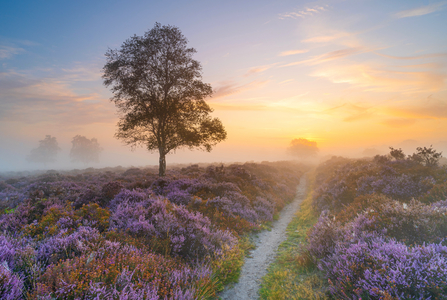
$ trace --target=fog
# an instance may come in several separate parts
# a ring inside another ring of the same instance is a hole
[[[104,150],[99,154],[100,163],[92,162],[87,164],[71,162],[70,153],[71,145],[58,143],[61,150],[57,155],[57,161],[53,163],[49,163],[45,165],[42,163],[30,163],[26,159],[32,149],[37,147],[37,143],[28,143],[13,141],[12,140],[2,146],[0,150],[0,172],[23,171],[48,170],[64,170],[92,168],[117,167],[118,166],[127,167],[158,166],[158,152],[151,153],[143,148],[138,148],[133,151],[129,146],[121,145],[119,141],[105,145],[100,144]],[[225,163],[255,161],[274,161],[294,159],[286,153],[285,148],[275,147],[268,147],[260,148],[245,146],[234,146],[222,144],[218,145],[210,152],[196,150],[180,149],[167,155],[167,165],[178,164],[213,163]]]
[[[311,159],[292,156],[286,152],[287,144],[270,145],[262,146],[238,145],[224,142],[215,146],[211,152],[196,150],[181,149],[167,155],[167,167],[179,164],[214,163],[236,163],[270,161],[295,160],[317,163],[333,156],[341,156],[354,158],[371,157],[378,154],[383,155],[389,153],[389,147],[400,148],[408,155],[416,152],[417,147],[428,147],[432,145],[435,150],[447,153],[447,141],[419,141],[415,139],[400,140],[361,146],[352,146],[344,145],[327,147],[319,146],[319,155]],[[39,163],[31,163],[27,161],[27,157],[33,148],[37,147],[38,141],[11,139],[5,139],[0,148],[0,173],[24,171],[67,170],[78,169],[114,167],[121,166],[126,168],[131,167],[158,166],[158,152],[151,153],[142,148],[138,148],[133,151],[129,146],[124,145],[117,140],[109,140],[103,143],[98,137],[99,143],[103,149],[99,156],[99,162],[91,162],[87,164],[71,161],[70,156],[71,144],[69,139],[62,139],[58,146],[62,149],[58,152],[56,162],[47,164]]]

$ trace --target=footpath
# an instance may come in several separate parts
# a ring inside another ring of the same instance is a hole
[[[273,222],[271,231],[267,230],[260,232],[255,240],[256,248],[250,253],[250,257],[245,259],[245,262],[242,268],[238,283],[226,289],[219,295],[222,300],[254,300],[259,298],[259,290],[262,277],[266,275],[268,266],[274,261],[278,247],[287,237],[286,230],[287,226],[293,218],[301,203],[306,198],[306,175],[303,175],[297,188],[295,199],[281,210],[279,219]]]

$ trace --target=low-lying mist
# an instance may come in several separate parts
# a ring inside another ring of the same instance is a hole
[[[168,168],[178,164],[219,163],[255,162],[270,161],[295,160],[315,164],[329,159],[333,156],[341,156],[351,158],[361,158],[372,157],[389,153],[389,147],[402,149],[405,154],[410,155],[415,152],[417,147],[428,147],[432,145],[438,152],[447,153],[447,141],[420,141],[413,139],[408,139],[391,143],[379,143],[362,146],[339,145],[327,147],[321,146],[317,155],[310,157],[292,155],[288,150],[287,145],[270,145],[263,147],[257,146],[229,144],[225,143],[218,145],[210,152],[195,150],[181,149],[167,155],[167,164]],[[67,170],[92,168],[96,169],[121,167],[125,168],[154,166],[158,166],[158,152],[151,153],[143,148],[133,150],[117,141],[102,144],[100,139],[99,143],[102,149],[98,156],[98,160],[85,162],[73,160],[70,154],[72,147],[67,140],[59,145],[60,149],[55,157],[55,161],[46,163],[38,162],[31,162],[27,160],[31,152],[38,144],[34,142],[9,139],[0,147],[0,173],[5,174],[11,172],[44,172],[48,170],[69,171]]]

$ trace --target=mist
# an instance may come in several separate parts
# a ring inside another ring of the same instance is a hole
[[[196,150],[180,149],[167,155],[167,167],[178,164],[217,163],[235,163],[294,160],[311,163],[316,163],[334,156],[341,156],[349,158],[355,158],[372,157],[376,155],[385,155],[389,153],[389,147],[400,148],[408,155],[415,153],[417,147],[427,147],[431,146],[439,152],[447,153],[447,141],[406,139],[396,141],[392,143],[379,143],[361,146],[342,146],[322,147],[318,146],[319,152],[317,156],[311,158],[307,157],[296,157],[287,152],[287,144],[269,145],[264,147],[234,145],[225,143],[217,146],[210,152]],[[93,168],[122,167],[126,168],[135,167],[158,166],[158,152],[151,153],[145,149],[139,147],[134,150],[112,138],[103,143],[98,139],[99,144],[104,149],[99,155],[99,162],[90,162],[86,164],[79,162],[73,162],[70,157],[71,143],[69,138],[60,139],[64,142],[59,142],[60,150],[57,155],[56,162],[45,165],[41,163],[31,163],[27,161],[27,157],[33,148],[37,148],[39,138],[32,141],[13,139],[4,137],[2,146],[0,150],[0,173],[11,172],[56,170],[65,170]]]

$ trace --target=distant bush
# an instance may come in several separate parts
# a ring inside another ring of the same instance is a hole
[[[321,211],[329,209],[333,211],[340,210],[345,206],[353,202],[356,197],[363,195],[378,193],[403,201],[409,201],[413,198],[417,198],[427,193],[440,180],[439,176],[443,177],[434,165],[423,165],[411,159],[400,159],[402,156],[399,150],[391,148],[391,152],[397,160],[391,160],[385,155],[382,160],[378,155],[373,161],[367,160],[350,161],[338,158],[334,158],[321,165],[317,170],[317,180],[320,184],[316,191],[314,198],[314,204],[317,209]]]

